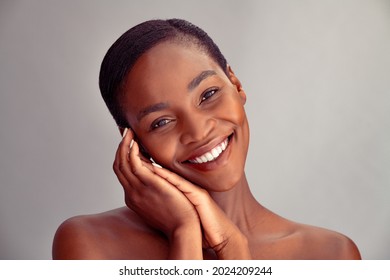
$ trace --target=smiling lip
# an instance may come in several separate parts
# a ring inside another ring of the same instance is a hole
[[[193,164],[202,164],[214,161],[219,158],[221,154],[225,151],[229,143],[230,138],[231,134],[230,136],[226,137],[221,141],[221,140],[216,139],[216,141],[211,141],[211,143],[196,150],[190,158],[190,159],[185,161],[185,162]],[[217,144],[213,143],[217,142]]]

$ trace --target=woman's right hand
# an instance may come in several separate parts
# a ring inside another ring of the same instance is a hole
[[[124,136],[117,150],[115,160],[113,166],[114,171],[124,189],[126,205],[140,216],[151,226],[163,232],[167,237],[170,243],[170,257],[175,258],[198,259],[202,258],[202,238],[199,218],[195,208],[192,203],[188,200],[184,194],[165,180],[153,172],[152,164],[140,153],[138,144],[134,140],[134,135],[130,129],[126,129]]]

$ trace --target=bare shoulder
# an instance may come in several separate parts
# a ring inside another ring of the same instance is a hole
[[[165,257],[167,244],[163,237],[144,223],[136,214],[127,208],[125,207],[97,214],[76,216],[66,220],[59,226],[54,237],[52,251],[53,259],[146,259],[150,258],[159,259]]]
[[[311,226],[305,225],[298,225],[295,233],[298,237],[298,239],[301,245],[308,249],[308,250],[305,256],[310,259],[321,259],[340,260],[344,260],[361,259],[360,253],[355,243],[351,239],[344,235],[335,231],[330,230],[318,227]]]
[[[268,218],[265,223],[268,227],[259,229],[257,237],[252,244],[255,258],[260,259],[301,259],[306,260],[319,259],[324,260],[361,259],[359,251],[354,242],[349,238],[341,233],[323,228],[294,222],[281,217],[269,211]]]

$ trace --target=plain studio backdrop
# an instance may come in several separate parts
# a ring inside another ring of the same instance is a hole
[[[354,240],[360,249],[364,259],[390,259],[390,1],[381,0],[283,1],[126,1],[2,1],[0,6],[0,259],[50,259],[53,235],[62,221],[75,215],[101,212],[124,205],[123,191],[112,169],[114,155],[121,137],[100,95],[98,87],[98,75],[101,61],[108,48],[126,30],[142,21],[154,18],[184,18],[205,29],[219,46],[242,83],[248,98],[246,107],[251,129],[251,141],[246,170],[254,194],[263,205],[286,218],[339,231]]]

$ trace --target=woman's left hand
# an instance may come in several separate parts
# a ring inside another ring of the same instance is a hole
[[[211,197],[207,191],[195,185],[176,174],[166,169],[154,166],[153,171],[181,191],[194,206],[197,211],[203,228],[204,240],[207,246],[213,248],[219,259],[251,259],[251,256],[246,236],[238,228],[226,215]]]

